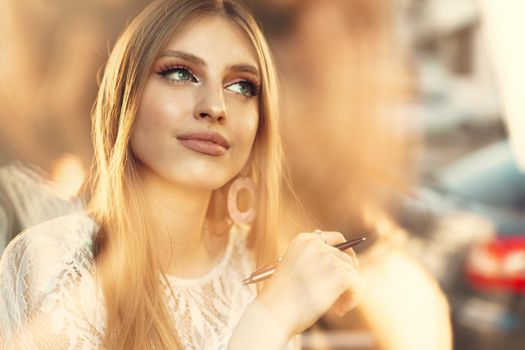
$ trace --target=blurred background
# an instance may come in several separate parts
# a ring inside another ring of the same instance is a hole
[[[519,172],[509,148],[499,96],[476,0],[285,0],[249,1],[252,5],[270,41],[283,82],[283,135],[293,186],[304,207],[287,226],[290,231],[320,223],[325,227],[339,230],[351,237],[363,232],[377,232],[371,241],[389,236],[438,281],[450,304],[455,349],[476,350],[525,349],[525,174]],[[83,206],[77,194],[91,166],[90,112],[97,90],[97,78],[121,29],[149,0],[0,0],[0,253],[11,238],[27,226]],[[380,335],[371,332],[364,322],[350,320],[346,328],[323,321],[303,337],[304,349],[380,349]],[[380,233],[384,221],[396,227],[402,234]],[[342,194],[346,199],[327,205],[329,199]],[[332,136],[320,145],[319,135]],[[322,340],[315,334],[322,330]]]

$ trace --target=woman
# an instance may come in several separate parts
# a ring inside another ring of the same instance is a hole
[[[273,277],[263,286],[242,286],[242,280],[257,267],[273,261],[276,257],[281,152],[276,119],[276,77],[267,45],[250,13],[233,1],[158,0],[152,3],[128,26],[110,55],[94,110],[93,128],[96,162],[89,212],[55,219],[28,230],[10,244],[0,262],[0,336],[3,348],[90,348],[130,349],[219,348],[244,349],[249,348],[276,349],[294,346],[295,336],[310,325],[332,306],[341,315],[359,303],[363,283],[358,274],[356,257],[331,247],[345,240],[339,232],[301,233],[289,245]],[[238,197],[242,188],[251,193],[250,198]]]

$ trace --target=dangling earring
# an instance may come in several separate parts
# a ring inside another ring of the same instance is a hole
[[[228,195],[227,204],[228,214],[232,221],[238,224],[247,224],[253,221],[255,217],[256,211],[255,204],[256,206],[256,187],[254,181],[250,177],[246,176],[240,176],[234,180],[230,187],[228,191]],[[238,195],[242,190],[246,190],[250,193],[251,201],[251,207],[247,211],[241,212],[238,207],[237,203]]]

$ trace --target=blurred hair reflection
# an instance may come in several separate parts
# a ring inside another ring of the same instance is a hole
[[[259,12],[276,52],[285,90],[283,108],[283,139],[293,185],[301,204],[297,205],[293,194],[287,197],[284,215],[288,233],[323,227],[343,232],[348,240],[368,233],[370,245],[364,249],[357,247],[362,272],[368,282],[367,294],[363,304],[354,312],[341,319],[329,312],[317,325],[327,331],[324,344],[318,336],[310,339],[312,348],[355,348],[336,341],[341,330],[353,330],[346,339],[347,345],[360,338],[354,347],[389,349],[450,349],[450,325],[447,302],[433,278],[404,251],[405,233],[396,223],[393,213],[397,201],[416,181],[416,160],[418,155],[420,133],[418,121],[409,108],[415,96],[396,18],[399,4],[393,1],[374,0],[338,1],[317,1],[259,2]],[[358,337],[361,330],[370,330],[374,340]]]

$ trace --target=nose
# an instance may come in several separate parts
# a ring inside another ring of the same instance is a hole
[[[217,121],[223,123],[226,119],[226,107],[222,87],[218,88],[214,87],[211,87],[207,89],[203,89],[203,95],[199,102],[195,107],[194,114],[195,119],[208,119],[211,121]]]

